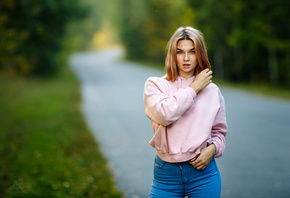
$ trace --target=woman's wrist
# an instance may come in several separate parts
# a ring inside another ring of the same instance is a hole
[[[207,146],[211,149],[212,153],[212,156],[214,156],[216,152],[216,147],[214,143],[212,143]]]
[[[200,90],[197,86],[196,87],[194,83],[193,83],[188,87],[191,87],[196,93],[197,94]]]

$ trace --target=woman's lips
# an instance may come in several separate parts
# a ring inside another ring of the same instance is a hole
[[[189,65],[191,64],[183,64],[183,67],[187,67],[186,68],[191,66]]]

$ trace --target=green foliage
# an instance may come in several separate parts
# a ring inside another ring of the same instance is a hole
[[[62,40],[66,35],[66,26],[74,20],[84,18],[88,9],[87,9],[86,4],[76,0],[61,1],[53,0],[17,0],[2,0],[0,4],[0,44],[0,68],[12,68],[18,72],[24,74],[37,73],[48,74],[57,71],[59,66],[57,63],[57,56],[61,49]]]
[[[148,59],[160,62],[163,62],[165,57],[165,50],[168,40],[178,26],[191,24],[193,15],[191,8],[187,6],[184,0],[179,1],[167,0],[151,0],[145,1],[123,0],[119,0],[120,6],[118,10],[120,17],[118,21],[118,25],[121,39],[127,51],[127,58],[135,60],[144,60]]]
[[[290,71],[289,67],[290,59],[289,53],[290,47],[290,42],[289,37],[290,33],[289,22],[290,15],[288,11],[290,7],[289,1],[285,0],[271,1],[272,0],[261,1],[239,0],[232,1],[226,0],[207,0],[203,1],[188,1],[196,13],[195,24],[204,34],[207,42],[209,55],[213,63],[213,67],[219,76],[234,81],[270,82],[274,84],[278,83],[286,87],[290,85]]]
[[[275,85],[289,87],[290,83],[290,69],[289,65],[290,61],[290,20],[290,11],[289,13],[290,4],[288,0],[278,0],[274,1],[270,0],[261,1],[241,0],[205,0],[201,1],[193,0],[183,0],[179,1],[167,0],[150,0],[146,1],[124,0],[114,0],[114,4],[117,4],[115,17],[112,23],[116,24],[119,30],[119,34],[127,52],[127,58],[133,60],[145,60],[163,62],[165,57],[164,52],[166,44],[170,37],[177,28],[181,26],[193,26],[203,32],[206,43],[211,64],[216,76],[236,82],[246,82],[250,81],[260,83],[270,82]]]
[[[17,76],[13,74],[3,74],[0,78],[0,118],[1,131],[0,136],[0,197],[11,198],[34,198],[38,197],[45,198],[58,197],[63,198],[80,197],[109,197],[122,197],[119,191],[114,188],[114,184],[106,161],[100,152],[99,148],[92,135],[87,129],[83,118],[79,110],[80,98],[79,89],[76,78],[66,67],[57,75],[50,79],[32,78],[26,78]]]

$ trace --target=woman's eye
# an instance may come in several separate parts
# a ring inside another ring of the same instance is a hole
[[[177,51],[178,54],[182,54],[184,52],[180,51]]]
[[[191,51],[189,52],[194,54],[195,52],[196,51]]]

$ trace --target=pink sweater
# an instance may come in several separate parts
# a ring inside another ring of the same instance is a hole
[[[154,135],[149,144],[157,150],[157,155],[163,160],[169,162],[181,162],[189,160],[199,154],[201,149],[205,148],[209,144],[214,143],[217,151],[214,157],[221,157],[225,148],[225,137],[227,130],[224,99],[218,87],[212,83],[210,84],[197,94],[189,86],[192,82],[194,78],[186,79],[179,76],[174,82],[166,81],[165,76],[161,78],[151,77],[146,81],[144,89],[144,95],[145,113],[150,119]]]

